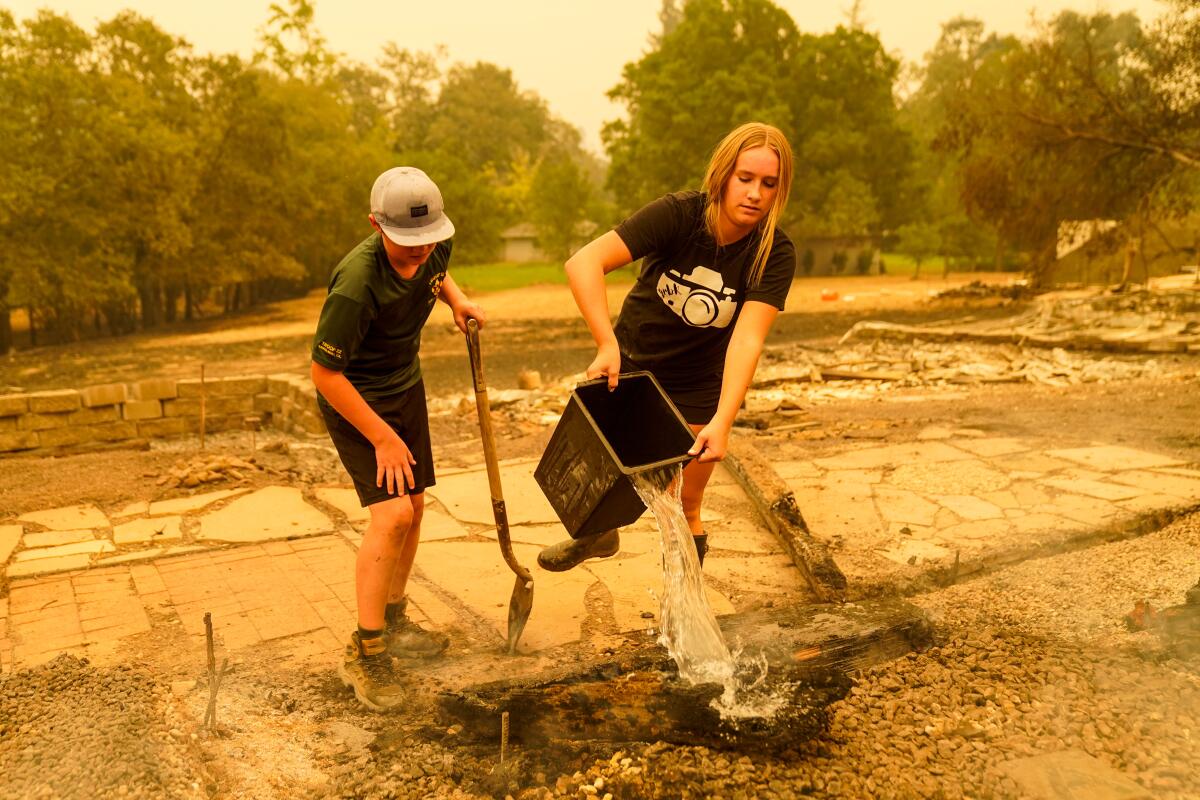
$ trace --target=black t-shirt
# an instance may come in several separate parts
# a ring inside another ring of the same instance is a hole
[[[748,300],[764,302],[782,310],[794,276],[796,259],[794,245],[779,227],[759,284],[752,288],[745,285],[760,238],[755,232],[728,246],[718,247],[704,224],[705,195],[694,191],[666,195],[638,210],[615,229],[635,260],[644,259],[640,276],[625,300],[614,330],[622,353],[636,364],[651,370],[662,381],[682,386],[708,386],[721,380],[726,350],[743,303]]]
[[[314,339],[311,359],[324,367],[343,373],[367,401],[393,395],[416,384],[422,378],[418,355],[421,331],[431,312],[445,278],[452,246],[450,241],[441,242],[410,279],[404,279],[390,266],[380,235],[377,231],[355,247],[334,269]]]

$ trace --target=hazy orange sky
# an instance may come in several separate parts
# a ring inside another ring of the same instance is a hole
[[[421,50],[444,44],[452,61],[488,61],[511,69],[520,86],[540,93],[554,113],[579,127],[589,148],[600,151],[599,131],[604,121],[618,117],[623,109],[608,102],[605,92],[619,81],[622,66],[644,53],[650,33],[657,31],[660,0],[444,0],[420,3],[389,3],[360,0],[316,0],[316,24],[334,50],[371,64],[388,40],[403,48]],[[127,7],[153,19],[164,29],[188,40],[200,51],[249,53],[255,46],[259,30],[268,17],[269,0],[0,0],[20,20],[44,8],[67,14],[87,29]],[[878,33],[888,51],[915,62],[936,42],[942,23],[958,15],[977,17],[991,30],[1007,33],[1027,33],[1033,2],[1019,0],[863,0],[862,13],[868,29]],[[844,20],[851,1],[818,3],[813,0],[776,0],[805,32],[826,33]],[[1145,21],[1157,17],[1166,7],[1155,0],[1114,0],[1105,4],[1089,0],[1037,0],[1037,15],[1043,20],[1064,9],[1117,12],[1133,10]]]

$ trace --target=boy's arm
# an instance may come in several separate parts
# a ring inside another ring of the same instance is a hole
[[[411,467],[416,461],[408,447],[394,430],[369,406],[358,391],[342,373],[323,366],[314,361],[311,365],[311,374],[314,385],[329,404],[371,442],[375,449],[377,462],[376,486],[381,488],[386,480],[388,493],[403,494],[405,485],[410,489],[415,485]]]
[[[486,320],[486,316],[482,308],[478,304],[471,302],[447,272],[438,297],[449,306],[453,313],[456,326],[465,334],[467,330],[467,319],[476,319],[480,328],[484,327]]]

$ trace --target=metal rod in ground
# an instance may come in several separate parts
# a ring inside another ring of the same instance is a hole
[[[201,364],[200,369],[200,401],[199,424],[199,435],[200,449],[204,449],[205,443],[206,409],[205,365]]]
[[[509,733],[509,711],[503,711],[501,721],[501,740],[500,763],[503,764],[506,759],[506,755]]]
[[[205,726],[211,728],[215,726],[215,702],[214,704],[216,679],[214,644],[211,612],[206,612],[203,619],[205,628],[206,640],[208,682],[210,696],[204,722]]]
[[[215,679],[211,683],[209,700],[205,716],[206,722],[211,720],[209,726],[211,730],[215,730],[217,725],[216,716],[216,699],[224,677],[228,670],[228,658],[223,660],[220,671],[215,675]]]

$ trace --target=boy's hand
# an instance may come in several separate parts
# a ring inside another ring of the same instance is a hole
[[[698,455],[698,461],[702,463],[719,461],[723,459],[727,451],[730,428],[715,421],[710,422],[697,433],[696,442],[688,452],[689,455]]]
[[[609,391],[614,390],[618,384],[618,376],[620,371],[621,359],[620,352],[615,343],[611,345],[603,345],[598,348],[597,354],[593,361],[586,370],[586,376],[590,379],[602,377],[607,377]]]
[[[377,472],[376,487],[383,487],[386,479],[387,494],[406,494],[405,486],[409,491],[415,487],[415,482],[411,467],[417,463],[408,447],[401,438],[393,433],[392,437],[380,444],[376,445]]]
[[[467,302],[453,308],[454,322],[463,334],[467,333],[467,321],[470,319],[475,319],[481,329],[485,326],[486,320],[486,315],[482,307],[475,303],[471,302]]]

